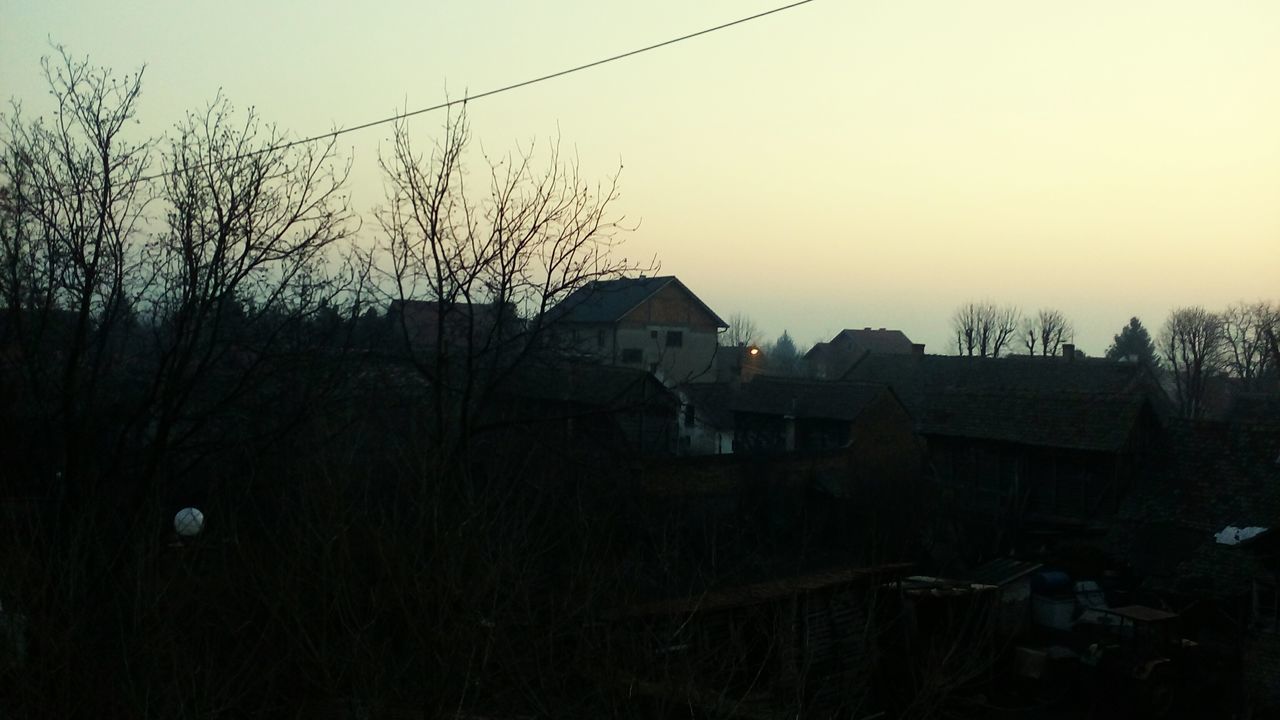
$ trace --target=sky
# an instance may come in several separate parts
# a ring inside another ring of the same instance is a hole
[[[802,7],[625,60],[474,102],[468,111],[475,140],[493,155],[554,137],[576,152],[585,176],[604,179],[622,167],[617,211],[639,227],[625,236],[624,256],[659,261],[722,316],[745,312],[771,339],[786,329],[802,344],[828,338],[844,327],[896,327],[933,352],[953,351],[948,319],[956,306],[973,299],[1060,309],[1075,323],[1077,346],[1100,355],[1130,316],[1139,316],[1154,333],[1172,307],[1199,304],[1216,310],[1235,300],[1280,299],[1280,6],[1275,0],[1194,1],[815,0]],[[333,0],[194,0],[187,2],[0,0],[0,95],[21,100],[28,115],[48,110],[39,61],[56,43],[122,73],[146,64],[139,131],[158,135],[221,93],[298,136],[321,133],[572,67],[775,7],[783,0],[573,0],[350,3]],[[340,138],[352,161],[353,204],[368,212],[383,199],[376,155],[390,140],[389,124]],[[416,116],[408,126],[424,146],[439,135],[442,114]]]

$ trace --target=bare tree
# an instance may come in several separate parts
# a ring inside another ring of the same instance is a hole
[[[109,340],[126,318],[141,245],[136,229],[149,198],[146,187],[137,182],[149,166],[149,141],[128,141],[126,130],[135,118],[143,71],[121,78],[61,51],[57,59],[44,58],[42,65],[55,105],[53,117],[26,122],[17,103],[5,123],[4,151],[0,158],[0,186],[5,187],[5,231],[0,239],[0,293],[6,309],[5,344],[17,349],[20,359],[17,379],[34,415],[57,418],[62,460],[59,477],[70,491],[82,483],[84,452],[97,432],[91,425],[95,399],[115,357]]]
[[[721,344],[731,347],[736,347],[742,345],[756,345],[760,339],[760,331],[758,325],[747,314],[740,312],[735,312],[728,318],[729,328],[721,337]]]
[[[1074,330],[1071,323],[1060,310],[1046,308],[1038,311],[1036,315],[1025,318],[1022,323],[1021,338],[1024,346],[1030,355],[1035,355],[1038,346],[1042,356],[1056,356],[1059,352],[1062,344],[1072,341]]]
[[[1160,339],[1160,349],[1174,381],[1176,398],[1180,412],[1184,417],[1198,418],[1203,416],[1207,380],[1224,369],[1223,324],[1221,317],[1199,306],[1176,308],[1165,322]]]
[[[1280,328],[1280,307],[1264,300],[1252,303],[1240,302],[1230,305],[1222,315],[1223,336],[1226,352],[1225,360],[1228,372],[1242,380],[1248,389],[1256,389],[1264,377],[1273,370],[1268,337]]]
[[[1280,367],[1280,327],[1273,326],[1265,331],[1269,358],[1269,364],[1273,371]]]
[[[283,135],[262,128],[252,112],[238,116],[222,99],[178,125],[167,141],[133,137],[142,72],[122,77],[63,52],[43,63],[54,104],[51,117],[28,120],[16,104],[0,130],[0,280],[4,455],[23,456],[0,473],[49,506],[41,530],[4,537],[0,570],[24,608],[33,609],[31,633],[41,637],[40,665],[28,674],[19,703],[44,703],[60,688],[52,715],[74,716],[107,687],[120,688],[105,712],[125,715],[180,714],[153,709],[143,684],[160,685],[165,662],[190,657],[175,634],[153,630],[180,625],[164,603],[174,567],[162,561],[162,536],[177,489],[223,473],[223,463],[266,441],[262,430],[305,403],[294,368],[281,368],[279,351],[321,303],[342,294],[330,267],[352,224],[341,189],[346,169],[335,162],[332,145],[283,147]],[[147,654],[132,654],[129,638],[146,636]],[[164,181],[155,185],[146,173],[159,164]]]
[[[1018,330],[1020,311],[1013,305],[997,306],[989,301],[976,302],[970,301],[958,308],[952,316],[952,325],[956,335],[957,354],[962,355],[986,357],[998,357],[1013,341]]]
[[[396,125],[391,153],[380,160],[388,185],[386,206],[378,214],[393,303],[404,309],[421,302],[430,308],[433,338],[417,338],[408,313],[399,313],[399,329],[416,367],[435,388],[433,438],[438,446],[462,439],[473,430],[478,410],[501,381],[546,344],[546,312],[576,290],[592,282],[646,269],[614,254],[624,218],[610,214],[618,193],[617,175],[600,184],[584,180],[576,160],[562,157],[558,141],[552,142],[544,166],[537,166],[533,146],[502,157],[486,157],[485,188],[479,192],[467,187],[470,134],[465,112],[446,119],[442,137],[427,158],[417,150],[406,123]]]

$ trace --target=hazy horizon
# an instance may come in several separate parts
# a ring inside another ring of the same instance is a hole
[[[604,179],[623,164],[618,212],[639,223],[622,250],[630,258],[656,258],[722,316],[747,313],[772,341],[786,328],[800,345],[829,338],[844,327],[894,327],[939,354],[955,351],[947,326],[954,307],[970,299],[1061,309],[1075,324],[1077,347],[1098,356],[1132,315],[1155,333],[1172,307],[1197,303],[1216,310],[1235,300],[1276,299],[1280,268],[1280,88],[1280,5],[1261,2],[1076,3],[1069,6],[1000,2],[818,2],[641,56],[476,102],[469,109],[476,144],[495,154],[556,135],[579,155],[584,176]],[[48,111],[38,60],[54,42],[122,74],[146,63],[139,132],[158,135],[219,92],[295,135],[309,135],[553,72],[774,7],[772,2],[598,4],[565,0],[534,5],[385,3],[371,9],[333,2],[185,4],[2,3],[0,35],[4,95],[21,100],[30,116]],[[365,212],[383,197],[375,159],[391,128],[382,126],[340,138],[353,160],[353,205]],[[409,121],[424,147],[438,134],[442,113]]]

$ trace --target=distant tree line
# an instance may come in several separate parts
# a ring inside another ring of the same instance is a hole
[[[1180,412],[1188,417],[1202,417],[1207,386],[1217,377],[1233,378],[1243,391],[1275,390],[1280,369],[1280,305],[1263,300],[1252,302],[1237,302],[1216,313],[1199,306],[1177,308],[1169,314],[1156,341],[1136,316],[1116,335],[1104,355],[1108,360],[1138,362],[1167,375]],[[989,301],[973,301],[962,304],[951,316],[957,355],[995,357],[1021,349],[1029,355],[1055,356],[1074,336],[1074,325],[1061,311],[1047,307],[1025,317],[1015,305],[998,305]]]
[[[1280,305],[1269,301],[1243,302],[1234,303],[1221,312],[1216,313],[1199,306],[1180,307],[1172,311],[1162,328],[1158,342],[1159,351],[1173,380],[1175,399],[1182,414],[1188,418],[1204,416],[1207,386],[1216,377],[1232,378],[1245,391],[1275,390],[1280,372],[1280,349],[1276,340],[1280,332]]]

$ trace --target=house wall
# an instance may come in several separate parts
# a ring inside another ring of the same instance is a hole
[[[614,325],[608,323],[584,324],[575,323],[553,328],[557,345],[567,350],[569,354],[593,358],[615,365],[616,345],[616,337]]]
[[[642,454],[668,455],[677,451],[676,407],[658,406],[651,404],[623,409],[610,414],[634,449]]]
[[[938,476],[940,489],[967,528],[967,546],[985,556],[1019,549],[1025,530],[1105,525],[1112,516],[1134,469],[1128,454],[1030,446],[971,438],[928,436],[929,456]]]
[[[747,557],[761,548],[803,548],[805,552],[835,551],[852,562],[879,563],[913,556],[912,546],[921,527],[932,521],[931,510],[937,505],[919,479],[920,448],[911,438],[903,444],[760,456],[743,454],[683,458],[654,464],[641,471],[635,488],[654,505],[643,512],[646,524],[665,514],[694,547],[713,538],[717,544],[716,557],[730,567],[735,558]]]
[[[716,332],[673,323],[650,323],[642,325],[620,324],[616,330],[615,364],[650,370],[660,375],[668,385],[676,385],[688,382],[706,382],[715,380],[714,358],[718,348]],[[682,336],[679,345],[669,343],[670,332],[678,332]],[[631,362],[626,353],[627,349],[640,350],[640,357]]]
[[[616,362],[621,365],[624,349],[640,349],[642,356],[639,362],[627,364],[660,372],[665,381],[672,385],[688,382],[712,381],[716,378],[714,360],[717,349],[718,328],[716,319],[675,284],[669,284],[629,312],[619,321],[616,331]],[[680,332],[680,345],[669,343],[669,332]]]
[[[679,455],[715,455],[733,453],[734,430],[720,428],[694,404],[690,418],[690,401],[683,397],[677,424],[677,432],[680,439]]]
[[[789,421],[781,416],[756,413],[738,412],[735,416],[734,453],[767,453],[784,452],[788,450],[787,435]]]
[[[851,444],[867,470],[887,478],[893,478],[900,482],[913,482],[920,476],[922,460],[922,446],[914,430],[913,419],[894,394],[886,392],[864,409],[853,424],[851,430]]]

